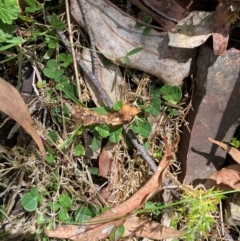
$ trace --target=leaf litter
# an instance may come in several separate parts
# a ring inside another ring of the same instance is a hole
[[[65,95],[56,95],[61,100],[49,100],[46,89],[39,93],[45,110],[54,110],[58,113],[51,112],[52,125],[48,125],[49,131],[46,135],[48,150],[54,162],[48,164],[49,170],[41,172],[36,168],[35,163],[28,160],[24,166],[25,170],[13,171],[22,165],[22,161],[26,159],[21,156],[15,158],[19,161],[15,163],[11,155],[19,152],[12,153],[0,146],[1,152],[8,156],[15,166],[5,166],[1,172],[5,180],[6,174],[10,172],[15,176],[12,184],[15,184],[13,191],[22,193],[29,189],[27,182],[36,184],[41,192],[54,192],[57,185],[57,192],[53,199],[50,194],[44,204],[47,210],[42,206],[38,207],[40,213],[47,216],[51,215],[51,221],[59,218],[50,203],[56,205],[61,193],[73,195],[76,203],[70,212],[74,216],[74,210],[80,205],[91,208],[92,202],[109,208],[105,213],[97,215],[87,221],[83,221],[81,225],[60,225],[56,228],[57,224],[53,221],[50,225],[53,230],[45,230],[49,236],[61,238],[69,238],[73,240],[97,240],[108,237],[115,228],[124,226],[125,230],[124,235],[153,239],[158,238],[170,238],[182,236],[183,232],[167,227],[143,217],[136,216],[134,212],[143,205],[149,198],[156,200],[159,191],[162,187],[165,177],[165,172],[170,163],[177,166],[174,155],[177,150],[177,145],[179,141],[179,128],[189,108],[185,109],[186,103],[176,104],[179,110],[178,116],[170,118],[167,113],[168,105],[161,105],[161,113],[155,113],[152,121],[155,125],[153,131],[149,134],[148,143],[144,143],[151,154],[156,155],[156,161],[159,165],[154,175],[149,175],[149,167],[137,152],[132,150],[126,140],[122,138],[118,144],[106,144],[99,147],[100,153],[96,153],[92,159],[84,155],[77,158],[73,154],[74,147],[80,143],[90,145],[85,139],[80,137],[81,127],[76,134],[76,139],[69,146],[69,150],[57,149],[63,139],[70,138],[72,129],[74,125],[71,119],[68,123],[69,116],[53,108],[61,106],[63,110],[69,101],[64,99]],[[181,50],[176,54],[177,49],[172,50],[172,57],[167,63],[165,59],[159,61],[159,51],[155,47],[159,45],[159,41],[163,41],[165,50],[167,49],[166,36],[153,31],[145,40],[143,49],[135,39],[130,39],[130,45],[125,45],[126,39],[120,39],[115,28],[114,31],[106,31],[107,35],[113,33],[112,39],[118,39],[122,49],[116,53],[112,45],[103,46],[98,42],[99,36],[95,37],[96,45],[102,53],[116,64],[110,72],[119,64],[129,68],[138,68],[152,75],[144,73],[139,78],[139,72],[131,70],[131,75],[126,68],[123,72],[124,78],[132,79],[121,86],[121,96],[123,103],[133,103],[137,100],[141,103],[150,101],[149,87],[159,81],[154,76],[160,77],[162,81],[166,82],[170,80],[169,84],[181,85],[184,77],[188,76],[192,58],[194,54],[190,51],[182,62]],[[132,124],[140,113],[140,109],[127,104],[119,112],[112,114],[101,114],[79,105],[73,107],[73,115],[87,128],[82,131],[88,134],[92,124],[99,123],[113,125]],[[89,85],[83,81],[88,78],[81,76],[80,90],[81,100],[84,102],[92,100],[97,107],[102,96]],[[96,183],[93,179],[94,168],[98,169],[95,175],[107,177],[107,185],[100,187],[96,187]],[[32,213],[30,221],[26,223],[26,216],[22,219],[26,227],[23,232],[31,225],[33,234],[37,231],[32,223],[39,217]],[[111,78],[110,94],[114,98],[114,90],[120,86],[120,80],[115,88]],[[177,71],[177,76],[172,75],[170,70],[177,64],[181,71]],[[86,44],[80,37],[80,33],[76,31],[79,45]],[[109,19],[105,19],[97,22],[106,25],[110,24]],[[58,133],[57,141],[53,136],[49,138],[49,134]],[[13,207],[7,206],[7,214],[11,213]],[[137,36],[141,36],[141,31],[132,30]],[[14,197],[8,190],[7,195],[12,201]],[[43,151],[41,142],[37,141],[40,151]],[[80,27],[72,23],[73,28],[78,31]],[[137,88],[132,88],[134,84],[130,81],[137,82]],[[125,19],[128,27],[133,23]],[[76,14],[72,6],[72,14],[77,18]],[[74,76],[68,76],[69,84]],[[157,70],[152,67],[159,62]],[[42,59],[39,50],[37,59]],[[218,178],[216,182],[221,183],[223,179]],[[139,63],[147,65],[139,68]],[[47,85],[48,90],[52,88],[51,84]],[[167,135],[167,141],[161,137]],[[36,60],[38,67],[42,64]],[[122,16],[118,15],[121,23]],[[73,7],[76,2],[71,1]],[[27,121],[29,127],[32,122]],[[140,136],[140,143],[144,141]],[[105,41],[105,45],[111,42]],[[144,56],[144,62],[140,56]],[[125,81],[121,75],[121,81]],[[94,163],[97,158],[98,164]],[[40,217],[39,223],[43,222]],[[166,149],[163,148],[163,141]],[[156,57],[156,62],[152,61]],[[115,93],[119,94],[119,89]],[[32,172],[32,176],[27,174]],[[233,188],[234,183],[230,183]],[[86,119],[87,114],[90,118]]]

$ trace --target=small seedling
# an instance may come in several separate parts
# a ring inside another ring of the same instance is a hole
[[[160,93],[162,98],[167,101],[173,104],[177,104],[182,98],[182,92],[181,88],[177,86],[165,85],[162,88],[161,86]]]
[[[230,141],[230,145],[236,148],[239,148],[240,146],[240,139],[239,141],[236,137],[232,137]]]

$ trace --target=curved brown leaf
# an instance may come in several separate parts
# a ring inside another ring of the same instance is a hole
[[[227,151],[232,157],[236,162],[240,164],[240,151],[237,149],[233,147],[231,147],[224,143],[214,140],[210,138],[208,138],[208,140],[215,144],[216,144],[222,148],[223,149]]]
[[[45,152],[43,144],[41,139],[35,129],[33,120],[32,119],[29,111],[19,92],[10,84],[4,80],[5,79],[0,78],[0,110],[8,115],[24,128],[26,132],[30,134],[36,143],[43,156],[43,161],[45,158]]]

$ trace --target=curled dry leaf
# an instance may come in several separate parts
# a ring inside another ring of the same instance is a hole
[[[222,169],[216,173],[215,173],[206,180],[205,184],[204,184],[207,189],[209,189],[213,187],[216,189],[218,189],[226,191],[234,189],[236,189],[240,190],[240,165],[238,164],[234,164]]]
[[[80,120],[83,126],[86,126],[94,124],[101,124],[116,125],[120,125],[127,121],[131,120],[137,113],[141,112],[141,110],[133,106],[129,105],[123,105],[119,113],[108,114],[106,115],[100,114],[82,106],[78,105],[74,105],[73,108],[72,114],[73,118]]]
[[[154,30],[153,30],[146,36],[142,35],[143,30],[135,28],[136,23],[137,22],[126,16],[103,0],[89,0],[84,2],[87,13],[89,26],[92,31],[95,43],[98,49],[105,57],[118,64],[121,64],[129,68],[134,68],[153,75],[159,78],[162,82],[174,85],[182,85],[184,78],[188,76],[191,71],[191,63],[192,59],[196,54],[196,50],[186,49],[179,49],[169,48],[168,44],[169,40],[166,33],[160,33]],[[84,27],[84,23],[82,17],[82,13],[76,0],[71,0],[71,6],[70,10],[71,14],[78,24]],[[143,48],[135,53],[130,52],[137,49]]]
[[[45,151],[42,140],[41,139],[34,126],[34,123],[32,119],[29,111],[19,92],[10,84],[1,78],[0,79],[0,110],[8,115],[24,128],[27,133],[30,134],[36,143],[42,155],[43,161],[45,158]]]
[[[137,237],[142,237],[144,238],[157,240],[171,238],[175,238],[179,237],[183,235],[183,231],[175,230],[164,226],[156,222],[147,220],[141,220],[140,218],[136,217],[129,217],[124,223],[125,231],[123,236],[126,237],[132,236]]]
[[[165,154],[158,167],[156,171],[149,181],[127,200],[117,206],[110,209],[106,212],[96,217],[89,220],[89,225],[80,226],[74,225],[69,225],[61,226],[55,230],[45,230],[46,235],[50,237],[67,238],[71,240],[100,240],[108,237],[112,230],[116,227],[123,224],[126,219],[126,215],[130,213],[144,204],[162,185],[163,180],[166,169],[167,168],[172,157],[172,153],[167,143],[165,141]]]
[[[231,5],[224,1],[219,1],[218,5],[216,9],[216,12],[214,20],[213,29],[213,44],[214,54],[217,55],[221,55],[225,53],[227,48],[229,38],[230,24],[230,16],[231,12],[229,8],[230,6]]]
[[[197,11],[193,11],[184,19],[179,22],[173,29],[168,32],[169,38],[170,39],[169,46],[177,47],[182,48],[193,48],[198,46],[204,43],[212,34],[212,28],[214,16],[214,13],[202,12]]]
[[[230,154],[231,156],[236,162],[240,164],[240,151],[237,149],[233,147],[227,145],[227,144],[214,140],[210,138],[208,138],[208,140],[215,144],[216,144],[228,152],[229,156]]]

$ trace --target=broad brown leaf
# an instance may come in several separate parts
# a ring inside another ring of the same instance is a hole
[[[5,79],[0,78],[0,110],[8,115],[24,128],[26,132],[30,134],[36,143],[43,156],[43,161],[45,158],[45,152],[44,147],[42,141],[40,137],[36,131],[33,120],[32,119],[29,111],[19,92],[10,84],[4,80]]]

